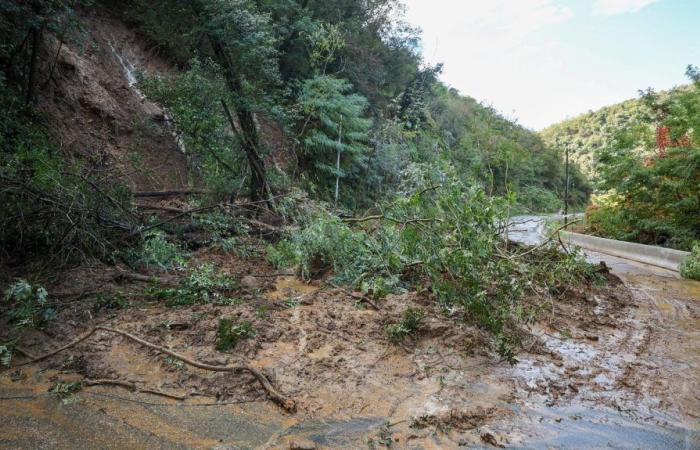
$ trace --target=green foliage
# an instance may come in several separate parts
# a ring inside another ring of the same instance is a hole
[[[368,105],[367,99],[351,92],[353,86],[346,81],[327,76],[317,76],[304,82],[299,101],[301,109],[306,118],[305,127],[302,132],[302,144],[303,158],[301,162],[302,169],[318,184],[325,198],[333,198],[330,194],[336,178],[341,178],[345,184],[352,172],[366,163],[368,148],[365,143],[368,139],[368,134],[372,121],[363,117]]]
[[[425,318],[425,314],[422,310],[413,308],[408,308],[405,312],[401,321],[397,323],[388,324],[385,329],[389,340],[394,343],[402,343],[406,337],[418,331],[423,325]]]
[[[149,294],[156,298],[166,300],[166,306],[186,306],[200,303],[231,304],[236,301],[223,294],[236,290],[237,286],[231,279],[222,274],[217,271],[214,265],[210,264],[203,264],[192,271],[188,276],[181,280],[178,288],[169,288],[165,289],[157,288],[153,288],[149,289]]]
[[[446,153],[456,168],[464,175],[463,182],[478,180],[489,195],[507,196],[515,192],[520,209],[538,212],[553,211],[562,207],[566,180],[562,155],[557,148],[546,145],[535,133],[507,119],[490,107],[480,104],[474,99],[462,96],[454,90],[438,85],[435,89],[429,105],[430,116],[435,123],[434,139],[447,149]],[[591,188],[577,168],[572,166],[570,176],[570,204],[585,205]]]
[[[12,360],[14,354],[12,345],[8,343],[3,343],[5,344],[0,344],[0,365],[7,367],[10,367]]]
[[[144,235],[143,242],[141,249],[130,249],[127,253],[127,259],[132,267],[153,267],[165,270],[178,269],[186,267],[186,261],[185,256],[178,245],[168,240],[166,236],[163,232],[156,230],[150,230]]]
[[[230,318],[220,318],[217,333],[217,341],[216,348],[218,351],[225,352],[232,350],[240,340],[247,339],[254,336],[255,332],[251,323],[247,321],[240,322],[240,323]]]
[[[75,394],[81,391],[83,387],[81,381],[74,381],[69,382],[63,381],[59,381],[52,386],[49,391],[52,394],[57,397],[65,403],[68,403],[71,397]]]
[[[149,97],[166,107],[188,156],[188,163],[196,179],[202,181],[205,185],[222,192],[233,192],[241,183],[240,175],[244,173],[245,162],[237,138],[231,134],[229,121],[225,115],[221,101],[231,99],[225,87],[220,68],[210,60],[192,59],[189,70],[175,77],[154,77],[140,76],[140,84],[144,93]]]
[[[269,250],[269,260],[281,267],[298,267],[303,276],[318,275],[329,269],[335,281],[367,292],[384,294],[397,291],[410,284],[425,284],[447,311],[460,312],[464,319],[488,330],[495,336],[500,353],[511,362],[518,342],[517,325],[527,318],[521,303],[524,295],[542,292],[532,286],[544,287],[569,282],[580,282],[589,266],[577,255],[566,255],[553,251],[539,250],[532,261],[504,257],[498,224],[503,218],[508,205],[505,200],[491,197],[478,185],[465,186],[450,166],[411,166],[404,174],[405,182],[395,200],[378,208],[381,213],[361,221],[354,227],[327,212],[320,211],[289,239],[281,241]],[[400,327],[392,327],[393,332],[400,333]],[[409,267],[414,275],[406,277]]]
[[[93,309],[96,313],[102,310],[116,310],[125,309],[129,307],[130,303],[127,298],[120,294],[115,294],[113,295],[100,293],[96,296],[94,304]]]
[[[600,176],[599,188],[607,193],[589,213],[588,221],[591,232],[607,237],[687,250],[700,238],[700,151],[698,145],[700,141],[700,83],[690,89],[676,90],[672,96],[657,95],[651,91],[645,94],[643,101],[648,110],[647,120],[641,126],[621,131],[612,146],[600,152],[599,172]],[[670,129],[669,147],[662,151],[656,148],[655,130],[657,126]]]
[[[313,30],[306,33],[309,49],[309,64],[315,70],[316,74],[325,75],[329,64],[335,61],[338,51],[345,47],[345,42],[340,29],[337,25],[317,23]]]
[[[637,128],[646,124],[647,129],[651,119],[651,113],[642,99],[632,99],[617,104],[608,106],[559,123],[551,126],[541,131],[540,135],[547,145],[562,151],[568,148],[572,159],[579,165],[586,176],[593,180],[598,180],[600,168],[600,153],[605,150],[615,145],[616,139],[621,131]],[[659,96],[665,99],[672,99],[686,91],[688,87],[682,87],[659,93]]]
[[[319,211],[311,217],[300,232],[294,234],[291,240],[284,240],[268,249],[268,260],[274,265],[280,268],[297,268],[302,278],[306,279],[318,277],[328,271],[332,271],[334,280],[341,283],[363,288],[367,293],[374,285],[381,285],[383,294],[396,289],[398,281],[393,274],[398,273],[401,267],[401,261],[396,257],[394,245],[396,234],[392,239],[389,235],[390,231],[370,234],[363,231],[354,231],[336,216],[324,211]]]
[[[700,245],[694,245],[692,249],[691,255],[681,264],[680,271],[682,277],[686,278],[700,281]]]
[[[336,182],[342,184],[340,203],[349,208],[365,207],[392,197],[400,185],[400,171],[411,162],[434,163],[445,157],[463,174],[463,182],[479,181],[489,195],[517,195],[519,210],[549,211],[561,208],[565,180],[561,154],[543,143],[534,133],[513,123],[491,109],[445,86],[437,80],[442,66],[427,67],[421,62],[419,32],[402,21],[399,3],[394,0],[338,0],[300,5],[295,2],[238,0],[234,2],[197,1],[185,9],[174,0],[136,1],[128,12],[147,34],[190,70],[185,75],[167,80],[144,81],[148,95],[169,106],[201,176],[232,193],[238,176],[244,175],[245,162],[238,158],[237,146],[247,142],[257,145],[255,137],[244,137],[244,142],[233,142],[219,107],[220,97],[236,107],[276,120],[285,131],[283,142],[274,142],[275,147],[291,141],[297,144],[290,173],[317,198],[334,199]],[[572,204],[584,205],[591,189],[575,167],[572,171]],[[274,171],[268,179],[288,186],[289,178]],[[210,44],[215,41],[222,43],[227,59]],[[222,75],[234,71],[239,81]]]
[[[3,299],[3,308],[12,322],[19,328],[32,328],[37,327],[52,319],[56,316],[56,310],[48,305],[48,293],[43,287],[31,284],[24,280],[20,279],[13,283],[6,289]]]

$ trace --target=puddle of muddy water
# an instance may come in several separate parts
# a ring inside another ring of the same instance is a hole
[[[307,283],[300,279],[294,276],[281,276],[277,278],[274,290],[265,294],[268,299],[277,301],[282,300],[291,300],[310,294],[319,290],[319,287],[312,284]]]
[[[508,448],[533,450],[556,449],[639,449],[692,450],[700,448],[700,429],[693,430],[676,423],[673,418],[660,413],[652,417],[640,418],[625,415],[612,409],[582,405],[565,407],[530,409],[526,407],[518,411],[516,423],[494,424],[492,428],[496,434],[508,436]]]

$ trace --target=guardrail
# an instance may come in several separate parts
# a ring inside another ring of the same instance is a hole
[[[562,232],[561,235],[564,242],[602,253],[660,267],[678,272],[680,265],[691,253],[672,249],[614,240],[576,233],[568,232]]]

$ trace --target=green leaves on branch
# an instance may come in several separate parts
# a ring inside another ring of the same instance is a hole
[[[301,166],[303,171],[315,182],[323,192],[330,192],[337,177],[345,181],[367,162],[369,130],[372,126],[372,121],[364,116],[369,104],[364,97],[352,93],[352,85],[345,80],[322,75],[306,80],[303,85],[299,101],[302,112],[306,118],[301,136],[302,150]]]
[[[19,328],[32,328],[37,327],[52,319],[56,316],[56,310],[48,306],[48,293],[43,287],[30,284],[25,280],[19,279],[13,283],[6,289],[3,299],[2,309],[7,311],[7,314],[11,321]]]
[[[691,255],[681,264],[680,271],[682,277],[686,278],[700,281],[700,244],[693,246]]]
[[[237,322],[230,318],[220,318],[217,333],[217,343],[216,348],[218,351],[225,352],[232,350],[240,340],[246,339],[254,336],[255,332],[251,323],[247,321],[241,322]]]
[[[408,308],[405,312],[401,321],[387,325],[385,329],[389,340],[393,343],[401,343],[408,336],[418,331],[423,325],[425,318],[425,313],[421,310],[413,308]]]
[[[444,309],[484,328],[495,336],[499,351],[505,359],[514,360],[514,350],[518,344],[518,327],[526,317],[522,303],[523,296],[547,291],[547,286],[582,279],[581,271],[588,265],[576,257],[544,249],[532,253],[521,260],[504,257],[498,226],[504,217],[507,206],[505,200],[489,197],[479,186],[465,186],[449,166],[412,166],[406,172],[402,192],[394,201],[377,207],[382,213],[354,221],[357,225],[353,227],[327,212],[321,211],[307,222],[302,223],[302,229],[270,249],[269,260],[280,267],[296,267],[304,277],[320,276],[328,272],[335,281],[378,297],[426,285]],[[401,327],[393,327],[390,333],[398,337],[403,334]]]

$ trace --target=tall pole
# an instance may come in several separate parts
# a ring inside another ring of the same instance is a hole
[[[565,178],[565,196],[564,201],[565,205],[564,218],[564,226],[568,225],[568,212],[569,190],[569,148],[567,145],[566,150],[566,158],[565,169],[566,173]]]
[[[337,207],[338,201],[339,192],[340,164],[340,152],[341,152],[340,148],[342,144],[342,122],[339,126],[338,147],[337,151],[336,172],[335,198],[334,199],[335,207]]]

